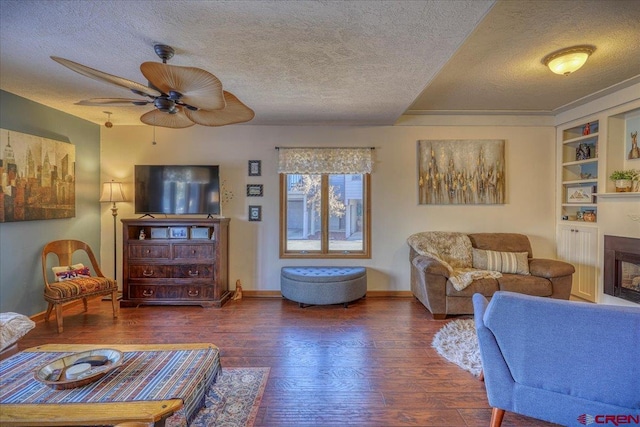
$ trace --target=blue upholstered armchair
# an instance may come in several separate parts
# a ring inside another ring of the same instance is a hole
[[[640,425],[640,308],[602,305],[544,298],[500,291],[494,294],[490,303],[480,293],[473,296],[476,326],[489,404],[493,407],[491,427],[500,427],[505,410],[567,426],[576,426],[592,424],[619,425]]]

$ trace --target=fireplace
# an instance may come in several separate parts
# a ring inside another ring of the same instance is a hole
[[[604,238],[604,293],[610,295],[640,304],[640,239],[605,235]]]

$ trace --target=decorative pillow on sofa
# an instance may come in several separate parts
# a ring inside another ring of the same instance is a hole
[[[52,267],[53,272],[57,281],[59,282],[68,280],[72,280],[78,278],[87,277],[91,277],[89,267],[85,267],[82,263],[78,263],[70,266],[66,266]]]
[[[479,269],[483,270],[498,271],[504,273],[518,274],[525,275],[529,275],[528,256],[528,252],[501,252],[488,250],[484,250],[473,248],[473,267]]]

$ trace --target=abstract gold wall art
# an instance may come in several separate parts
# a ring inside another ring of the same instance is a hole
[[[504,140],[419,140],[417,144],[418,166],[418,196],[419,204],[505,204]]]

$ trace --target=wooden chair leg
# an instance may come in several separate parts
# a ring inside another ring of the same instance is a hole
[[[492,411],[492,415],[490,425],[490,427],[500,427],[505,413],[505,410],[498,408],[493,407]]]
[[[63,331],[63,322],[62,309],[62,305],[61,303],[59,304],[55,304],[56,314],[57,325],[57,329],[58,333],[62,333]]]
[[[52,312],[54,305],[54,304],[50,302],[49,301],[47,310],[45,314],[45,321],[49,321],[50,316]]]
[[[88,310],[88,305],[87,298],[82,298],[84,309],[85,312],[89,311]]]
[[[119,314],[119,302],[117,299],[118,295],[118,291],[114,290],[112,294],[112,298],[113,318],[117,318]]]

